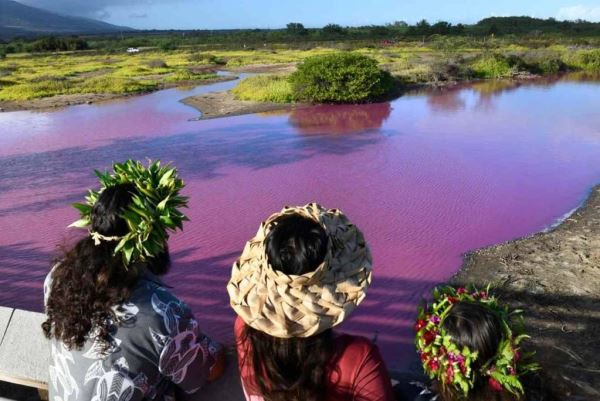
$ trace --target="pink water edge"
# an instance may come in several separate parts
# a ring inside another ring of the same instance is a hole
[[[188,90],[168,90],[115,103],[77,106],[51,112],[0,112],[0,305],[40,311],[42,307],[42,284],[57,246],[74,234],[65,227],[77,218],[77,212],[68,205],[83,198],[86,188],[96,185],[93,169],[107,169],[113,161],[150,158],[174,162],[187,184],[185,194],[190,195],[189,221],[184,232],[173,236],[170,243],[175,264],[166,279],[176,293],[192,306],[207,333],[231,344],[233,317],[225,288],[231,266],[246,241],[256,232],[260,221],[283,206],[315,202],[342,209],[364,232],[374,256],[374,281],[365,301],[340,329],[376,338],[391,368],[405,368],[413,359],[412,324],[418,302],[433,286],[449,278],[461,265],[463,252],[524,236],[547,228],[583,201],[591,187],[600,181],[600,85],[594,82],[563,79],[533,84],[485,84],[406,96],[389,103],[354,106],[318,106],[273,114],[251,115],[203,121],[190,121],[198,113],[177,100],[204,91],[227,89],[236,83],[229,82]]]

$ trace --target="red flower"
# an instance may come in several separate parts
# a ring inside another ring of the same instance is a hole
[[[447,368],[446,375],[446,383],[448,384],[453,382],[454,378],[454,370],[452,366],[450,366]]]
[[[431,359],[428,363],[429,368],[434,372],[436,372],[439,368],[439,362],[435,359]]]
[[[459,362],[459,367],[461,371],[462,374],[466,374],[467,369],[466,368],[464,361],[464,360]]]
[[[414,326],[414,330],[417,332],[421,330],[424,326],[425,328],[426,323],[423,319],[419,319],[415,324]]]
[[[458,302],[459,301],[458,298],[454,297],[448,297],[448,300],[450,304],[454,304]]]
[[[423,338],[424,340],[426,345],[428,345],[433,342],[436,338],[437,337],[437,333],[436,332],[428,331],[423,334]]]
[[[461,288],[458,288],[456,292],[457,292],[457,294],[461,295],[467,293],[467,290],[463,287],[459,287]]]
[[[480,298],[485,299],[489,298],[488,297],[488,296],[487,292],[483,291],[479,291],[481,292],[479,294]]]
[[[503,390],[503,386],[495,379],[491,377],[490,377],[488,381],[489,386],[495,391],[500,392],[504,391]]]
[[[422,353],[424,352],[420,353],[420,358],[422,362],[426,362],[429,358],[431,356],[427,353]]]
[[[517,349],[518,350],[514,350],[514,361],[515,363],[519,361],[521,358],[521,354],[519,350]]]

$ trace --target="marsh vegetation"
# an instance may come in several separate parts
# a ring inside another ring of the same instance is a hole
[[[126,94],[146,92],[181,83],[198,83],[215,78],[215,71],[222,69],[238,69],[251,65],[271,65],[302,62],[313,57],[344,53],[367,56],[375,61],[380,69],[389,72],[398,85],[434,84],[473,79],[508,78],[550,74],[576,70],[600,71],[600,23],[566,22],[525,18],[490,18],[473,25],[456,25],[440,22],[433,25],[424,20],[412,26],[401,22],[379,27],[343,27],[331,24],[319,29],[308,29],[297,23],[289,24],[285,30],[196,31],[183,33],[132,34],[122,37],[17,39],[0,45],[0,101],[21,101],[67,94]],[[247,79],[234,93],[238,99],[277,102],[287,102],[303,96],[293,94],[294,80],[283,75]],[[357,93],[328,96],[313,94],[318,101],[360,101],[368,98]],[[125,50],[133,45],[139,47],[140,53],[127,54]]]

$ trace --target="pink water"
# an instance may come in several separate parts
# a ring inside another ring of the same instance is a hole
[[[187,182],[186,193],[191,196],[190,223],[170,241],[175,264],[166,281],[195,309],[207,333],[230,342],[233,314],[228,305],[225,287],[231,264],[264,217],[286,205],[317,201],[328,207],[340,207],[364,232],[373,250],[375,275],[373,285],[366,300],[342,329],[372,337],[378,332],[378,342],[392,367],[405,367],[413,354],[411,326],[417,302],[432,286],[449,278],[459,268],[463,252],[540,231],[580,204],[592,186],[600,181],[600,85],[596,82],[565,80],[515,86],[481,85],[434,93],[406,96],[390,103],[359,106],[321,106],[284,113],[244,116],[205,121],[188,121],[197,115],[196,111],[176,101],[191,94],[230,87],[232,82],[187,91],[169,90],[116,103],[78,106],[52,112],[0,112],[0,305],[41,310],[41,286],[55,248],[72,232],[65,227],[78,216],[68,203],[81,199],[87,187],[95,185],[93,169],[106,169],[114,160],[156,158],[174,162]]]

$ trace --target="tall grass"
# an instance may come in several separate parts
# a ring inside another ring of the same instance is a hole
[[[247,100],[265,102],[287,103],[293,100],[292,88],[289,82],[289,77],[284,75],[260,75],[243,79],[232,91],[234,97],[239,100]]]

